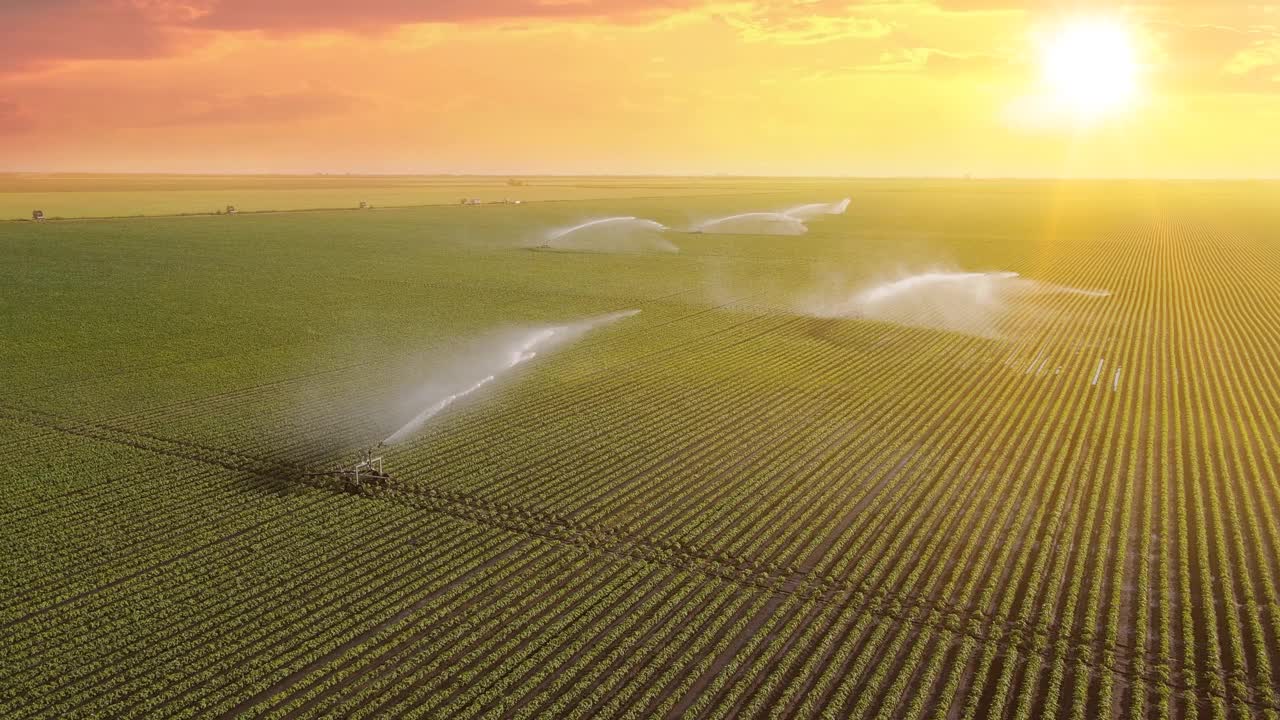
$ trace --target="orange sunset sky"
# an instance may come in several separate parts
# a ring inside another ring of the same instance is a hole
[[[727,2],[676,0],[0,0],[0,171],[685,174],[1273,177],[1280,174],[1280,3],[1231,0],[1155,0],[1131,3],[1021,2],[1014,0],[770,0]],[[1102,112],[1064,110],[1063,88],[1046,87],[1055,36],[1078,23],[1103,24],[1123,35],[1125,68],[1084,48],[1065,52],[1066,74],[1079,64],[1101,63],[1076,91],[1091,95],[1098,80],[1130,72],[1133,86]]]

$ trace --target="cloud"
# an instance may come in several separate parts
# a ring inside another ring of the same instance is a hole
[[[282,31],[376,29],[419,23],[462,23],[482,21],[524,19],[605,19],[621,21],[652,17],[700,3],[687,0],[366,0],[355,4],[346,0],[214,0],[195,24],[201,27],[229,30],[255,30]]]
[[[863,62],[815,70],[806,76],[807,80],[824,80],[830,78],[872,74],[887,74],[918,75],[947,79],[1001,72],[1010,67],[1013,58],[993,53],[962,53],[927,47],[885,50]]]
[[[59,61],[83,59],[136,59],[178,54],[209,40],[212,33],[253,31],[280,34],[319,32],[376,33],[414,24],[466,24],[517,21],[547,21],[633,24],[660,21],[676,13],[698,10],[733,27],[745,41],[800,45],[882,38],[900,33],[915,17],[999,13],[1056,13],[1072,9],[1107,6],[1100,2],[1007,0],[361,0],[158,0],[4,0],[0,2],[0,47],[4,47],[5,61],[0,70],[20,71]],[[1144,4],[1153,20],[1168,21],[1209,6],[1207,0]],[[1274,14],[1241,11],[1251,22],[1276,21]],[[907,46],[931,44],[930,38],[908,39]],[[940,66],[948,58],[935,54],[928,59]]]
[[[1280,30],[1262,25],[1231,25],[1198,23],[1156,22],[1151,25],[1170,81],[1180,89],[1201,93],[1266,93],[1278,91],[1275,79],[1280,72]]]
[[[127,2],[123,0],[7,0],[0,4],[0,46],[3,50],[4,62],[0,70],[26,70],[50,61],[84,59],[133,59],[167,54],[176,49],[176,39],[168,24],[185,19],[174,14],[174,7],[159,3]]]
[[[924,73],[934,76],[953,76],[989,72],[1007,67],[1010,62],[1009,58],[987,53],[956,53],[934,48],[920,47],[887,52],[882,55],[879,62],[855,67],[855,72],[879,72]]]
[[[1280,42],[1274,41],[1266,43],[1260,42],[1236,53],[1227,64],[1225,69],[1228,74],[1237,75],[1250,75],[1261,69],[1273,70],[1280,62]]]
[[[176,54],[206,40],[211,31],[259,31],[281,34],[321,31],[376,32],[412,24],[437,23],[466,23],[522,19],[598,20],[623,23],[662,18],[674,11],[703,4],[703,0],[368,0],[357,2],[344,0],[82,0],[3,0],[0,4],[0,47],[5,55],[0,71],[24,71],[57,61],[95,59],[139,59]]]
[[[1227,5],[1223,0],[1148,0],[1138,3],[1118,3],[1113,0],[916,0],[948,12],[1016,12],[1057,14],[1082,12],[1113,11],[1126,6],[1150,11],[1163,12],[1186,10],[1203,10],[1220,16]],[[1235,11],[1244,10],[1262,13],[1273,12],[1274,6],[1259,0],[1258,2],[1230,3],[1230,10]]]
[[[859,10],[857,3],[841,3],[837,6],[818,0],[813,2],[797,3],[762,2],[741,4],[716,11],[715,16],[737,31],[746,42],[771,42],[793,45],[811,45],[847,39],[874,39],[886,37],[893,32],[893,26],[882,18]]]
[[[753,21],[730,21],[730,25],[738,29],[745,41],[752,42],[765,41],[796,45],[809,45],[848,39],[868,39],[885,37],[892,32],[891,26],[877,19],[844,17],[840,18],[812,16],[763,22]]]
[[[1237,53],[1229,60],[1224,69],[1230,81],[1227,86],[1240,91],[1247,92],[1280,93],[1280,41],[1258,43]]]
[[[941,10],[949,12],[1023,12],[1043,8],[1043,3],[1023,2],[1011,2],[1007,0],[933,0],[929,4]]]
[[[1167,21],[1152,21],[1149,26],[1159,42],[1162,49],[1171,60],[1180,61],[1196,60],[1221,65],[1224,60],[1251,46],[1273,39],[1280,38],[1280,31],[1264,26],[1241,26],[1201,23],[1186,23]]]

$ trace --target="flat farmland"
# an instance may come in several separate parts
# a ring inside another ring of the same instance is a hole
[[[1280,718],[1280,208],[1276,184],[857,180],[621,180],[516,204],[0,223],[0,539],[0,715],[7,717],[849,718]],[[375,444],[389,479],[357,487],[325,471],[352,466]],[[184,213],[161,187],[137,186],[126,201]]]
[[[304,176],[186,175],[136,175],[0,173],[0,220],[29,219],[35,209],[43,211],[48,218],[98,218],[173,215],[215,214],[233,205],[241,213],[358,208],[363,201],[376,208],[457,204],[465,198],[488,203],[678,196],[775,191],[788,186],[804,187],[822,183],[816,180],[647,178],[637,177],[584,177],[562,176],[497,178],[474,176],[362,176],[317,174]]]

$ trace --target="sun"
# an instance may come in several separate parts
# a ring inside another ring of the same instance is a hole
[[[1094,122],[1119,113],[1132,106],[1139,91],[1139,64],[1132,36],[1128,28],[1119,20],[1099,18],[1080,18],[1064,22],[1042,40],[1040,56],[1042,79],[1049,97],[1057,109],[1077,121]]]

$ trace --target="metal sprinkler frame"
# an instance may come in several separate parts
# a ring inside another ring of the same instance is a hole
[[[383,455],[374,455],[374,447],[365,450],[360,460],[349,467],[333,470],[306,473],[306,477],[322,477],[336,479],[344,483],[344,489],[353,492],[362,493],[367,489],[386,488],[391,478],[383,469]]]

